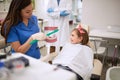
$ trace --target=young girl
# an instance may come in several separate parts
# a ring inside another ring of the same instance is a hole
[[[38,59],[40,58],[40,53],[37,43],[33,44],[31,44],[29,43],[33,40],[44,40],[46,38],[44,34],[39,32],[38,24],[37,22],[37,18],[34,16],[32,14],[33,9],[32,2],[31,0],[12,0],[8,13],[2,25],[1,31],[1,35],[5,38],[6,43],[11,43],[12,49],[13,49],[12,52],[20,52],[22,53]]]
[[[88,34],[87,31],[80,26],[77,28],[73,29],[72,33],[71,34],[70,41],[72,42],[65,44],[65,45],[62,50],[58,55],[58,56],[55,57],[52,62],[53,64],[57,65],[57,66],[70,71],[75,73],[77,75],[77,79],[79,80],[83,80],[83,79],[85,80],[86,76],[88,76],[88,73],[91,73],[91,71],[93,67],[93,54],[92,49],[88,46],[87,45],[87,44],[89,40]]]

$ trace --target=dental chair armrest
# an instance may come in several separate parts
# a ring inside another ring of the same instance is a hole
[[[53,60],[58,54],[54,52],[53,52],[49,54],[48,54],[40,59],[41,61],[46,62]]]
[[[89,80],[100,80],[101,72],[102,74],[102,69],[103,65],[100,60],[96,59],[94,59],[94,66],[92,72],[91,79]]]

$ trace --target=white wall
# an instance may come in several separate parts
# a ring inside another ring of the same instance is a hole
[[[120,25],[120,0],[83,0],[82,13],[82,23],[85,24],[89,25],[93,28],[105,28],[110,25]]]
[[[42,18],[43,19],[47,17],[46,14],[46,8],[48,1],[49,0],[35,0],[35,11],[34,9],[33,14],[37,16],[38,18]],[[5,1],[0,2],[0,19],[4,19],[6,17],[8,9],[9,9],[9,5],[11,1],[12,0],[7,1],[3,0]]]

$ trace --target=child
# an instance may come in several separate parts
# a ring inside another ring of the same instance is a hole
[[[1,34],[5,39],[6,43],[11,43],[12,48],[12,52],[19,52],[38,59],[40,58],[40,53],[37,43],[33,44],[31,44],[29,43],[33,40],[44,40],[46,37],[43,33],[39,32],[39,29],[36,16],[33,16],[32,13],[33,9],[32,0],[12,0],[8,13],[4,21],[3,22],[1,30]]]
[[[75,73],[77,75],[77,79],[80,80],[82,80],[86,78],[86,76],[90,76],[89,77],[91,76],[87,73],[90,73],[90,75],[93,67],[93,54],[92,49],[88,46],[87,45],[87,44],[89,40],[88,34],[86,30],[82,28],[81,28],[80,24],[79,27],[74,29],[73,30],[71,34],[70,41],[72,42],[65,44],[65,45],[61,51],[58,55],[58,56],[55,57],[52,62],[53,64],[57,65],[57,66],[70,71]]]

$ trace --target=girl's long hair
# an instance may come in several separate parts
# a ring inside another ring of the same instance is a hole
[[[7,42],[7,37],[10,31],[11,27],[17,25],[21,20],[22,22],[21,10],[23,9],[32,3],[32,1],[30,0],[12,0],[11,4],[10,5],[9,10],[5,19],[4,20],[2,24],[1,30],[1,34],[5,39],[6,44]]]

